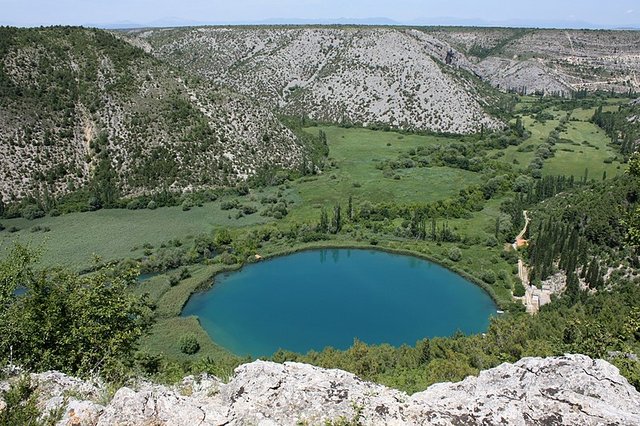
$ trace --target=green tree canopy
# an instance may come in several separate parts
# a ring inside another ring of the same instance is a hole
[[[108,377],[125,359],[130,359],[139,338],[151,323],[151,307],[145,298],[134,295],[126,289],[136,282],[138,271],[131,269],[121,272],[105,267],[92,274],[82,276],[64,269],[48,269],[39,271],[34,269],[35,253],[27,247],[16,245],[5,260],[0,261],[0,362],[6,362],[11,355],[13,362],[25,368],[34,370],[55,369],[68,373],[84,375],[102,370]],[[18,297],[14,291],[19,287],[25,288],[26,292]]]

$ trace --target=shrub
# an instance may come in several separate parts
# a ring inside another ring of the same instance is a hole
[[[128,202],[126,206],[127,209],[132,210],[136,210],[140,208],[140,202],[137,200],[133,200],[129,202]]]
[[[49,211],[49,215],[52,217],[57,217],[61,215],[60,211],[54,208]]]
[[[222,246],[231,244],[233,240],[231,235],[229,231],[226,229],[222,229],[216,234],[215,239],[215,244],[218,246]]]
[[[14,383],[5,391],[0,392],[0,395],[6,404],[6,406],[0,413],[0,424],[7,425],[30,424],[28,425],[50,424],[44,420],[54,420],[53,424],[57,419],[49,415],[42,419],[40,411],[37,406],[37,393],[35,384],[32,383],[28,375],[23,375],[18,381]]]
[[[460,249],[456,247],[452,247],[454,248],[449,249],[448,254],[449,259],[455,262],[456,262],[460,261],[462,257],[462,253]]]
[[[151,200],[147,205],[147,209],[153,210],[157,208],[157,205],[155,201]]]
[[[171,275],[169,278],[169,284],[172,288],[173,287],[179,284],[180,280],[180,278],[179,277],[175,275]]]
[[[253,214],[257,212],[257,208],[253,206],[246,205],[241,207],[242,213],[245,215],[249,215]]]
[[[0,231],[3,231],[5,228],[0,222]]]
[[[515,297],[521,297],[525,295],[525,289],[521,281],[517,279],[514,288],[514,293],[513,293]]]
[[[485,245],[488,247],[495,247],[498,243],[498,242],[495,236],[491,235],[487,237],[487,238],[485,241]]]
[[[485,282],[489,284],[494,284],[496,281],[496,274],[491,270],[484,270],[481,275],[481,279]]]
[[[200,350],[200,345],[197,339],[194,335],[185,335],[180,340],[180,348],[181,352],[188,355],[192,355],[196,353]]]
[[[221,210],[230,210],[238,207],[239,205],[238,201],[236,200],[231,200],[229,201],[225,201],[221,203]]]
[[[8,232],[12,233],[16,233],[16,232],[20,231],[20,228],[19,228],[15,226],[10,226],[12,227],[8,228]]]
[[[41,218],[45,216],[45,212],[41,210],[38,206],[34,205],[27,205],[22,209],[21,214],[23,217],[29,220],[33,220],[39,218]]]
[[[185,211],[189,211],[193,206],[193,204],[191,200],[187,199],[185,199],[182,204],[182,210]]]
[[[187,279],[191,277],[191,274],[188,268],[186,267],[184,267],[180,272],[180,280],[184,280]]]
[[[237,260],[235,256],[229,253],[225,252],[221,254],[218,258],[220,262],[226,265],[232,265],[237,263]]]

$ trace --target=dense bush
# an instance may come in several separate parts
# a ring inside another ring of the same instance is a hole
[[[222,202],[220,207],[222,211],[223,210],[229,210],[234,209],[239,207],[239,203],[238,200],[234,199],[232,200],[230,200]]]
[[[27,205],[22,209],[21,214],[23,217],[29,220],[33,220],[39,218],[41,218],[45,216],[45,212],[37,206],[35,205]]]
[[[496,281],[496,275],[494,271],[490,270],[484,270],[481,275],[481,279],[485,282],[489,284],[494,284]]]
[[[516,297],[522,297],[524,296],[526,291],[521,281],[518,279],[515,284],[513,295]]]
[[[448,250],[448,258],[453,261],[456,262],[460,261],[462,258],[462,253],[460,249],[456,247],[454,247]]]
[[[193,355],[197,353],[200,349],[200,345],[197,339],[194,335],[190,334],[191,335],[186,335],[181,338],[179,343],[181,352],[188,355]]]
[[[151,321],[151,308],[145,297],[134,296],[128,289],[136,283],[137,271],[131,270],[120,272],[111,269],[101,268],[89,275],[82,275],[61,269],[37,271],[33,268],[36,257],[30,249],[18,245],[13,248],[8,257],[0,262],[0,321],[0,363],[6,364],[6,357],[12,352],[13,362],[27,369],[39,371],[53,369],[72,374],[84,375],[99,369],[107,376],[118,374],[121,365],[131,357],[139,339],[145,332]],[[14,292],[19,285],[26,287],[26,294],[16,298]]]

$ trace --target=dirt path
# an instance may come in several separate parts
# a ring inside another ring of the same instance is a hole
[[[524,236],[526,232],[530,222],[530,219],[526,210],[523,210],[523,215],[525,219],[525,224],[521,232],[517,235],[515,240],[513,244],[512,245],[514,249],[519,249],[517,248],[522,247],[527,244],[527,242],[524,238]]]
[[[538,311],[538,307],[534,302],[534,291],[530,285],[529,278],[529,272],[523,260],[519,258],[518,261],[518,275],[525,289],[525,295],[522,297],[514,297],[514,299],[522,302],[525,306],[527,312],[533,314]],[[530,223],[530,219],[526,210],[522,212],[525,219],[525,224],[521,232],[516,237],[512,246],[514,250],[526,246],[527,241],[524,236]]]

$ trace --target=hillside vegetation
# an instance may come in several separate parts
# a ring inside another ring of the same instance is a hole
[[[243,180],[264,168],[296,168],[306,160],[307,148],[267,110],[258,108],[244,97],[186,76],[105,31],[75,28],[20,29],[2,28],[0,32],[0,194],[5,203],[30,196],[47,204],[53,197],[88,186],[95,207],[112,204],[119,197],[147,192],[174,191],[228,184]]]

